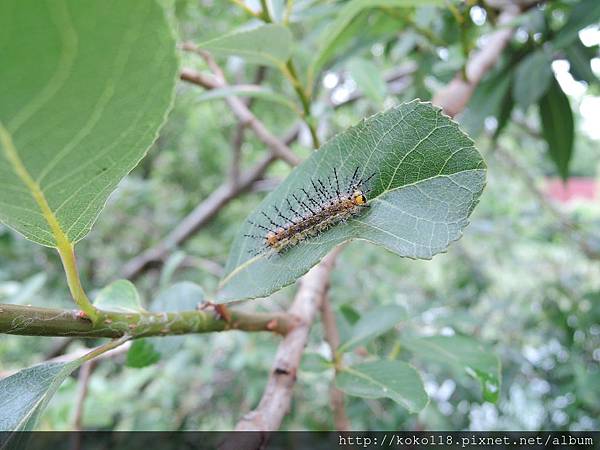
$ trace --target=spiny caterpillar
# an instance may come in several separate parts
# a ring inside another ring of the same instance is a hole
[[[263,241],[264,246],[258,250],[249,250],[256,254],[261,253],[261,249],[266,249],[278,253],[282,253],[308,238],[316,236],[335,225],[361,213],[363,209],[369,207],[367,196],[370,190],[364,188],[374,174],[365,179],[358,176],[359,166],[348,180],[345,189],[340,190],[340,184],[336,168],[333,169],[335,184],[331,176],[328,182],[328,186],[318,178],[310,181],[312,188],[312,194],[304,188],[300,188],[300,198],[294,193],[290,194],[292,199],[286,197],[287,210],[284,212],[273,204],[274,217],[263,211],[259,212],[265,219],[265,223],[248,222],[255,227],[265,232],[262,236],[250,234],[244,236],[255,238]]]

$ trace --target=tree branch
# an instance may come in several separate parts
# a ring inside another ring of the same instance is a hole
[[[241,123],[251,128],[257,136],[275,155],[289,164],[294,166],[300,163],[300,158],[291,151],[291,149],[269,131],[265,126],[248,108],[242,100],[234,96],[228,96],[225,100],[234,114]],[[213,70],[218,70],[218,73],[213,76],[206,75],[189,68],[183,68],[180,75],[181,79],[208,89],[222,88],[228,86],[224,78],[220,78],[221,71],[213,66],[217,66],[213,62],[209,64]]]
[[[432,101],[433,105],[441,106],[445,113],[452,117],[464,110],[478,84],[487,72],[494,66],[513,34],[514,29],[507,26],[510,22],[517,18],[520,13],[520,6],[511,3],[506,5],[498,20],[498,30],[490,35],[481,49],[470,57],[466,65],[466,80],[462,71],[457,74],[451,82],[435,94]]]
[[[90,378],[95,366],[96,361],[92,360],[83,364],[79,370],[76,406],[72,423],[72,431],[82,431],[83,417],[85,402],[88,392]]]
[[[329,276],[341,247],[338,247],[331,252],[317,265],[310,270],[300,281],[300,285],[293,302],[288,312],[299,319],[299,325],[289,332],[279,345],[269,378],[261,400],[257,408],[244,416],[237,424],[236,431],[273,431],[279,428],[284,417],[289,409],[300,360],[307,342],[311,326],[322,303],[328,289]],[[263,434],[254,433],[249,435],[232,435],[230,440],[225,442],[222,448],[231,449],[247,448],[252,449],[259,448],[265,437]]]
[[[80,311],[4,304],[0,304],[0,333],[16,335],[43,336],[72,336],[90,338],[116,338],[128,335],[134,338],[238,330],[251,332],[264,331],[285,335],[295,328],[299,321],[294,315],[286,313],[248,313],[232,310],[230,320],[225,319],[212,311],[202,311],[123,313],[100,311],[98,320],[95,324],[80,314]]]
[[[241,176],[235,185],[228,181],[223,184],[186,216],[161,242],[128,261],[124,266],[122,273],[123,277],[132,280],[136,278],[149,267],[164,260],[172,250],[187,240],[200,228],[216,215],[218,211],[233,199],[250,188],[253,183],[261,179],[269,165],[276,159],[274,154],[270,154],[253,168]]]

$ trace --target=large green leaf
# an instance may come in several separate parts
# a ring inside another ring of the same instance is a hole
[[[35,242],[54,247],[60,242],[76,242],[87,234],[116,185],[140,160],[154,140],[172,102],[177,66],[174,38],[161,8],[153,1],[110,1],[84,2],[77,0],[60,0],[45,2],[34,0],[3,0],[0,7],[0,220]]]
[[[319,48],[312,61],[310,69],[310,78],[319,72],[319,71],[331,56],[331,50],[335,45],[338,38],[357,16],[365,10],[379,7],[386,8],[391,8],[420,6],[425,4],[442,5],[444,0],[352,0],[344,4],[344,5],[339,11],[334,21],[330,24],[319,38]]]
[[[335,137],[294,170],[280,186],[268,196],[242,226],[231,250],[218,297],[222,302],[265,296],[291,283],[305,273],[335,246],[350,239],[364,239],[383,246],[401,256],[425,259],[445,250],[449,243],[459,238],[470,214],[477,202],[485,183],[485,163],[469,138],[459,129],[458,125],[429,104],[416,101],[412,101],[371,117]],[[318,178],[332,180],[334,167],[341,181],[349,179],[358,167],[360,177],[374,176],[368,186],[369,206],[361,214],[328,229],[281,254],[272,254],[261,250],[263,241],[243,235],[260,233],[252,223],[266,223],[261,212],[272,214],[274,206],[287,211],[287,200],[302,188],[310,189],[310,181]]]
[[[422,410],[428,403],[428,397],[424,389],[422,380],[416,370],[408,364],[400,361],[381,360],[343,368],[336,374],[335,385],[346,394],[366,398],[389,398],[406,408],[410,413],[416,413]]]
[[[366,342],[390,330],[399,322],[407,319],[407,312],[403,307],[396,305],[387,305],[378,307],[366,313],[355,323],[350,331],[350,336],[348,340],[342,343],[338,349],[340,353],[345,352],[354,348],[358,345]]]
[[[234,55],[239,56],[252,63],[274,66],[276,67],[284,65],[290,57],[292,52],[292,37],[291,33],[287,28],[280,25],[267,24],[262,26],[245,31],[231,33],[199,44],[203,48],[217,54],[226,55]]]
[[[498,401],[500,389],[500,362],[497,356],[472,339],[464,336],[432,336],[419,338],[403,340],[404,345],[414,353],[415,357],[450,365],[455,368],[466,373],[480,381],[483,393],[483,399],[493,402]]]
[[[539,106],[539,110],[542,126],[542,132],[548,146],[549,155],[557,168],[560,175],[563,179],[568,178],[569,172],[569,165],[571,160],[575,135],[574,134],[574,122],[573,115],[568,98],[561,88],[557,81],[553,79],[551,84],[544,96],[540,99]]]
[[[45,363],[21,370],[15,374],[0,380],[0,431],[31,431],[35,426],[41,413],[60,385],[84,360],[79,359],[68,363]]]
[[[381,72],[374,63],[368,60],[360,58],[354,58],[348,62],[348,69],[352,78],[356,83],[360,90],[370,99],[377,104],[382,104],[385,98],[387,86],[381,74]]]
[[[515,75],[512,93],[514,101],[524,110],[530,105],[537,102],[542,95],[546,92],[553,78],[553,73],[551,67],[551,61],[547,54],[542,50],[538,50],[526,56],[518,65],[515,71]]]

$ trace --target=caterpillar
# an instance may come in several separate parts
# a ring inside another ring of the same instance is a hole
[[[367,194],[371,191],[367,187],[368,182],[374,177],[375,173],[364,179],[358,175],[359,167],[357,167],[352,175],[347,181],[344,188],[340,188],[340,183],[336,168],[333,169],[333,176],[324,182],[320,178],[310,179],[310,189],[301,188],[297,194],[293,193],[284,200],[286,205],[285,212],[273,204],[271,215],[264,211],[259,212],[265,222],[261,223],[248,220],[249,223],[264,234],[245,234],[244,236],[260,240],[262,244],[259,249],[249,251],[259,254],[265,251],[277,254],[281,254],[305,240],[316,236],[333,226],[360,214],[364,209],[369,207]]]

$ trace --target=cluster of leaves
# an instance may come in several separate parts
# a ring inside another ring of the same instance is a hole
[[[574,116],[569,99],[555,78],[552,67],[553,61],[566,60],[570,66],[570,72],[574,79],[587,84],[594,89],[598,89],[600,81],[591,68],[591,60],[598,55],[598,48],[587,47],[582,43],[578,33],[582,29],[600,21],[600,7],[596,1],[586,0],[578,2],[550,2],[530,10],[517,19],[517,37],[493,72],[480,84],[461,122],[473,137],[483,132],[485,119],[493,116],[496,120],[494,136],[498,137],[510,120],[513,109],[517,109],[525,116],[530,107],[537,105],[542,134],[547,146],[548,155],[563,179],[568,178],[575,145],[575,131]]]

